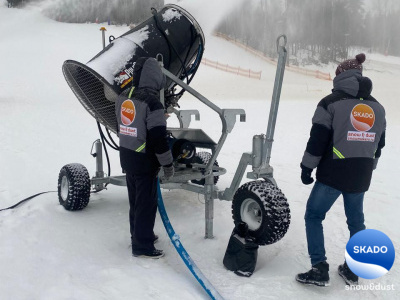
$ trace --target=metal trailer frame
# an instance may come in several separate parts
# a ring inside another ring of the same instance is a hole
[[[191,137],[187,140],[194,142],[196,147],[207,148],[211,149],[212,154],[207,164],[192,164],[192,168],[187,168],[185,164],[175,163],[175,175],[167,181],[163,176],[163,170],[160,171],[161,187],[165,189],[181,189],[204,195],[205,201],[205,238],[213,238],[214,199],[231,201],[243,178],[247,166],[252,165],[252,172],[247,172],[247,179],[263,179],[276,185],[273,175],[273,169],[270,165],[270,159],[274,134],[287,55],[286,47],[287,39],[285,35],[280,35],[276,40],[277,45],[278,59],[267,130],[265,134],[253,135],[252,153],[243,153],[230,186],[221,192],[214,184],[214,177],[227,173],[225,169],[214,165],[228,135],[236,124],[236,116],[240,116],[240,122],[246,122],[246,115],[244,109],[222,109],[185,83],[173,74],[162,67],[163,73],[188,92],[219,115],[222,123],[222,133],[217,144],[213,143],[203,131],[198,129],[189,129],[192,114],[198,121],[200,117],[198,110],[179,110],[170,107],[167,112],[176,114],[180,124],[180,129],[167,129]],[[119,186],[126,186],[126,176],[104,176],[103,165],[102,145],[101,140],[94,141],[96,164],[96,175],[91,178],[91,184],[97,192],[105,188],[105,184],[111,184]],[[205,178],[204,186],[191,183],[190,180],[199,180]],[[164,104],[164,93],[160,92],[161,100]]]

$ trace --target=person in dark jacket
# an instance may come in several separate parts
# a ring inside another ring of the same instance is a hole
[[[324,286],[329,285],[329,265],[325,256],[324,239],[322,222],[325,218],[326,214],[339,196],[343,195],[345,211],[350,237],[360,231],[365,229],[363,209],[364,194],[369,188],[373,170],[376,168],[381,151],[385,144],[385,132],[386,124],[384,107],[371,95],[372,83],[370,79],[362,76],[362,64],[365,60],[365,54],[361,53],[354,59],[343,61],[337,68],[334,80],[332,93],[321,100],[318,105],[312,120],[311,132],[301,164],[301,179],[304,184],[311,184],[314,180],[311,176],[313,169],[317,168],[316,173],[316,182],[308,199],[305,216],[306,233],[308,246],[308,252],[311,259],[312,269],[305,273],[298,274],[295,279],[302,283]],[[343,277],[347,284],[358,284],[358,278],[345,263],[339,266],[339,274]]]
[[[165,179],[174,175],[173,160],[167,139],[166,124],[164,109],[159,97],[159,91],[164,87],[166,80],[156,59],[142,57],[137,60],[134,66],[132,88],[125,91],[120,95],[116,103],[116,113],[118,124],[121,166],[126,173],[126,177],[130,208],[129,216],[132,245],[132,254],[136,257],[143,257],[158,258],[164,255],[163,251],[155,249],[154,244],[158,237],[153,232],[157,208],[157,177],[161,166],[163,166]]]

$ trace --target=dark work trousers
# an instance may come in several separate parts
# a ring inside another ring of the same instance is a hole
[[[135,175],[127,173],[126,175],[128,194],[130,206],[129,216],[131,237],[132,239],[132,249],[143,250],[150,250],[154,249],[154,227],[157,209],[157,178],[156,174],[152,175],[148,174]]]
[[[364,193],[348,193],[340,191],[317,181],[314,186],[308,200],[305,216],[306,231],[308,246],[308,250],[311,260],[311,264],[314,265],[327,259],[325,255],[324,238],[322,222],[325,218],[326,214],[330,209],[338,197],[342,194],[343,196],[345,213],[348,227],[351,237],[358,232],[365,229],[364,221],[363,206]]]

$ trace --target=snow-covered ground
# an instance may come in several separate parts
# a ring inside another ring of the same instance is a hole
[[[108,190],[92,195],[88,207],[78,212],[69,212],[59,205],[56,193],[43,195],[16,209],[0,212],[0,299],[26,300],[111,299],[208,299],[207,295],[185,267],[172,245],[158,216],[155,231],[161,236],[157,247],[166,250],[165,259],[153,260],[131,258],[129,243],[127,188],[109,185]],[[0,5],[0,167],[0,208],[9,206],[24,198],[41,191],[56,190],[58,173],[63,165],[73,162],[83,163],[93,176],[95,161],[89,153],[93,141],[98,138],[96,123],[79,103],[64,80],[61,70],[62,63],[67,59],[86,62],[101,50],[101,35],[98,24],[64,24],[47,19],[34,9],[9,9]],[[319,288],[300,285],[294,279],[295,274],[309,268],[303,217],[306,202],[312,186],[301,185],[299,165],[308,137],[312,115],[319,100],[330,91],[332,83],[286,71],[271,161],[277,182],[289,200],[292,217],[291,225],[285,237],[279,243],[259,248],[257,268],[251,279],[239,277],[223,268],[222,260],[233,225],[230,202],[215,200],[214,239],[204,239],[204,202],[202,196],[179,190],[163,191],[164,201],[172,223],[187,250],[203,272],[226,299],[360,299],[400,299],[400,264],[398,259],[389,273],[377,280],[361,280],[362,284],[394,285],[395,291],[348,291],[336,272],[337,266],[343,262],[348,233],[341,198],[331,209],[324,224],[328,259],[331,266],[331,287]],[[247,115],[247,123],[237,123],[218,159],[220,164],[229,171],[221,177],[218,186],[221,190],[229,186],[242,152],[251,151],[252,135],[265,132],[275,72],[275,67],[216,37],[206,36],[205,57],[225,63],[263,70],[262,80],[253,80],[201,66],[192,86],[222,108],[245,108]],[[387,114],[387,143],[365,200],[366,226],[385,232],[392,240],[399,255],[400,242],[399,193],[400,103],[396,93],[400,74],[400,58],[392,58],[389,63],[371,57],[365,64],[365,72],[374,82],[374,96],[385,106]],[[193,121],[191,127],[203,129],[216,141],[222,129],[218,116],[188,95],[179,101],[183,109],[199,109],[202,121]],[[107,35],[118,36],[127,31],[127,27],[107,26]],[[118,154],[111,152],[112,175],[120,174]]]

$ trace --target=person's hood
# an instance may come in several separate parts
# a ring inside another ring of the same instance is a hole
[[[339,74],[339,75],[334,78],[333,83],[333,87],[334,85],[333,91],[340,91],[355,97],[360,98],[365,98],[369,97],[372,91],[372,81],[367,77],[363,77],[360,70],[349,70]]]
[[[357,95],[355,96],[358,98],[368,98],[370,95],[372,91],[373,87],[372,81],[367,77],[362,77],[359,81],[359,90]]]
[[[359,89],[359,81],[362,77],[362,75],[361,71],[356,69],[352,69],[339,74],[334,78],[333,83],[333,91],[341,91],[355,97],[358,93]]]
[[[165,76],[162,72],[159,64],[156,59],[147,57],[140,57],[136,62],[134,67],[133,78],[133,85],[138,88],[146,88],[153,89],[159,91],[165,86],[166,80]]]

